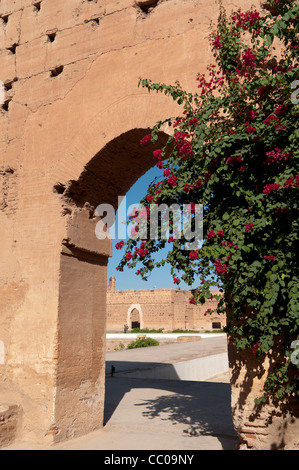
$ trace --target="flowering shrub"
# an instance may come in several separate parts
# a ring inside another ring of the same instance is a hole
[[[278,398],[286,396],[299,396],[298,366],[291,361],[291,343],[299,337],[299,274],[298,263],[299,241],[299,217],[298,106],[291,101],[292,84],[298,77],[297,51],[298,45],[298,3],[290,0],[273,0],[271,12],[263,15],[254,10],[244,12],[236,11],[229,18],[222,8],[216,30],[210,34],[216,63],[208,67],[209,78],[202,74],[197,77],[199,92],[192,94],[184,91],[177,82],[174,86],[153,83],[146,78],[139,83],[150,91],[163,92],[182,105],[182,116],[167,121],[174,131],[164,148],[154,152],[154,159],[163,160],[164,179],[151,185],[142,203],[147,207],[155,199],[159,187],[159,203],[188,205],[190,216],[194,218],[196,203],[204,206],[203,230],[204,242],[199,249],[186,250],[184,237],[176,238],[170,222],[169,240],[151,239],[142,242],[142,255],[132,248],[138,245],[138,240],[129,240],[120,268],[124,267],[129,259],[133,268],[140,261],[143,267],[137,272],[145,279],[154,268],[169,263],[175,284],[179,284],[183,279],[190,287],[196,279],[202,280],[190,299],[190,304],[203,303],[211,297],[211,288],[220,288],[225,294],[219,298],[218,312],[230,311],[226,331],[237,348],[247,351],[254,358],[260,357],[279,347],[279,364],[269,375],[265,385],[263,401],[272,393]],[[152,255],[167,244],[169,251],[165,260],[156,263]],[[156,143],[163,121],[154,127],[151,133],[151,142]],[[150,145],[150,138],[146,135],[141,144]],[[274,47],[274,38],[279,51],[279,56]]]

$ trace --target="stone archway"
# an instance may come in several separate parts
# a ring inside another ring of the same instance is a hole
[[[107,268],[108,259],[112,254],[111,241],[108,237],[100,240],[96,237],[95,229],[99,220],[96,209],[101,204],[109,204],[117,210],[118,198],[126,193],[139,177],[155,164],[152,154],[153,150],[160,147],[168,138],[167,134],[161,132],[156,146],[141,146],[140,141],[155,122],[155,117],[162,109],[165,98],[158,96],[142,95],[125,98],[97,116],[70,148],[73,165],[66,165],[64,157],[53,171],[53,187],[55,198],[59,201],[65,225],[65,233],[61,241],[58,308],[57,347],[57,376],[54,408],[55,413],[52,425],[55,442],[88,432],[102,426],[104,405],[106,308]],[[113,133],[119,133],[108,141],[112,135],[109,127],[106,135],[101,131],[115,115]],[[135,304],[127,314],[128,324],[134,308],[139,311],[139,324],[143,327],[143,319],[141,307]],[[86,147],[88,141],[88,154]]]
[[[198,10],[195,1],[177,2],[159,2],[155,15],[140,16],[136,11],[135,2],[128,2],[121,8],[118,1],[107,2],[107,11],[98,10],[100,2],[90,2],[75,15],[66,1],[58,0],[65,8],[65,14],[58,15],[53,2],[44,1],[39,13],[26,0],[18,0],[7,14],[9,32],[3,45],[1,58],[3,77],[9,91],[9,106],[2,112],[1,167],[0,175],[3,188],[0,212],[2,238],[0,252],[1,294],[0,298],[2,351],[0,355],[0,400],[20,403],[23,437],[35,442],[48,444],[89,432],[101,426],[104,391],[104,368],[106,292],[106,267],[112,249],[109,240],[95,240],[94,229],[97,221],[92,207],[104,201],[117,205],[117,196],[125,193],[136,180],[152,166],[151,148],[139,150],[138,141],[156,122],[178,114],[178,106],[165,96],[145,93],[136,87],[140,76],[171,84],[179,79],[185,89],[196,88],[196,74],[205,70],[212,57],[207,41],[210,21],[218,17],[218,8],[205,1]],[[246,402],[248,393],[243,382],[255,391],[260,388],[252,374],[253,366],[232,353],[232,364],[236,363],[231,380],[235,383],[234,402],[240,409],[240,429],[250,413],[252,404]],[[246,8],[254,2],[259,9],[260,0],[239,2]],[[48,32],[59,29],[53,46]],[[18,47],[16,55],[9,51],[13,43]],[[167,35],[163,25],[169,20]]]
[[[144,325],[143,314],[140,304],[132,304],[129,308],[127,314],[127,324],[131,329],[135,328],[139,328],[143,329]]]

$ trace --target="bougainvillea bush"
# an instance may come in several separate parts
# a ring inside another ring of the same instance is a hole
[[[189,303],[198,304],[213,296],[216,287],[225,293],[219,299],[218,312],[230,311],[226,330],[230,341],[238,348],[257,358],[270,353],[274,346],[280,348],[278,365],[269,374],[261,401],[266,400],[271,394],[279,398],[298,395],[298,366],[292,356],[295,340],[299,339],[299,273],[298,264],[299,242],[299,220],[298,101],[296,87],[299,88],[298,75],[298,4],[292,1],[274,0],[270,12],[260,13],[254,10],[243,12],[239,10],[229,15],[222,8],[217,25],[211,31],[211,41],[216,63],[209,66],[206,75],[197,76],[198,92],[193,94],[183,90],[179,83],[172,85],[153,83],[147,79],[140,80],[140,85],[151,91],[166,93],[183,107],[181,116],[167,120],[172,132],[165,147],[153,152],[153,157],[163,172],[163,179],[151,184],[142,202],[145,208],[146,221],[150,223],[150,207],[152,203],[188,205],[191,217],[195,216],[196,204],[203,204],[203,245],[192,251],[185,249],[185,239],[174,237],[171,219],[169,238],[139,240],[135,235],[126,244],[125,253],[118,269],[122,270],[126,265],[135,270],[137,263],[141,266],[136,273],[146,279],[150,271],[169,262],[175,285],[183,280],[191,286],[194,281],[198,281],[198,288],[194,290]],[[139,145],[156,144],[163,121],[158,123]],[[154,254],[165,246],[169,248],[167,257],[162,261],[155,261]],[[131,217],[138,224],[140,215],[137,209]]]

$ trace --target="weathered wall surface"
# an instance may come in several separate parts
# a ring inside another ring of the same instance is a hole
[[[100,408],[103,401],[103,380],[106,283],[105,265],[111,252],[110,243],[90,239],[97,221],[93,207],[103,202],[116,204],[117,196],[125,194],[130,187],[153,163],[150,150],[139,148],[139,140],[156,121],[177,114],[177,107],[164,96],[149,95],[137,86],[139,76],[148,77],[156,81],[172,83],[179,79],[183,87],[194,91],[196,74],[204,71],[213,58],[208,43],[210,20],[217,20],[219,6],[217,0],[161,0],[153,3],[154,9],[143,9],[133,0],[0,0],[0,79],[5,83],[5,100],[0,113],[0,303],[1,379],[0,400],[14,402],[22,412],[22,425],[19,437],[47,443],[79,435],[102,425]],[[226,0],[222,2],[227,9],[248,8],[253,4],[259,6],[260,0]],[[95,338],[100,340],[97,360],[87,345],[85,336],[96,326]],[[82,329],[73,328],[73,347],[69,349],[68,329],[72,327],[72,313],[82,321]],[[84,265],[85,294],[78,287],[78,265]],[[65,364],[81,363],[82,380],[72,375],[72,371]],[[79,403],[76,419],[72,421],[70,415]],[[94,291],[94,282],[100,282],[96,295]],[[76,305],[85,307],[82,317]],[[90,412],[95,412],[97,419],[90,420]],[[79,361],[88,352],[85,362]]]

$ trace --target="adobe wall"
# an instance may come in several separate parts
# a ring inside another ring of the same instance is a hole
[[[178,79],[186,89],[195,90],[197,72],[203,72],[213,59],[208,43],[210,20],[216,21],[219,9],[217,0],[161,0],[150,10],[144,11],[132,0],[0,0],[0,79],[5,83],[5,101],[0,110],[0,312],[1,363],[0,368],[0,402],[10,401],[22,418],[18,438],[47,444],[77,436],[102,426],[102,412],[104,404],[104,385],[106,310],[106,267],[111,251],[110,240],[95,240],[94,233],[98,220],[93,209],[102,202],[116,205],[118,195],[124,195],[134,182],[153,165],[151,149],[140,149],[139,141],[155,122],[178,113],[177,106],[163,95],[150,94],[137,87],[138,77],[148,77],[155,81],[173,83]],[[260,0],[224,1],[224,6],[230,8],[259,6]],[[162,133],[159,141],[165,141],[166,136]]]
[[[211,314],[205,314],[208,309],[215,310],[218,302],[214,299],[208,301],[203,305],[190,305],[189,300],[191,296],[190,292],[177,289],[165,288],[130,290],[120,291],[116,290],[115,278],[112,276],[109,281],[107,292],[107,331],[123,331],[125,323],[130,328],[132,327],[130,314],[133,309],[138,310],[139,315],[140,328],[157,329],[164,329],[172,331],[174,329],[201,329],[212,330],[214,322],[221,323],[221,329],[226,325],[226,319],[224,314],[219,315],[215,312]]]

